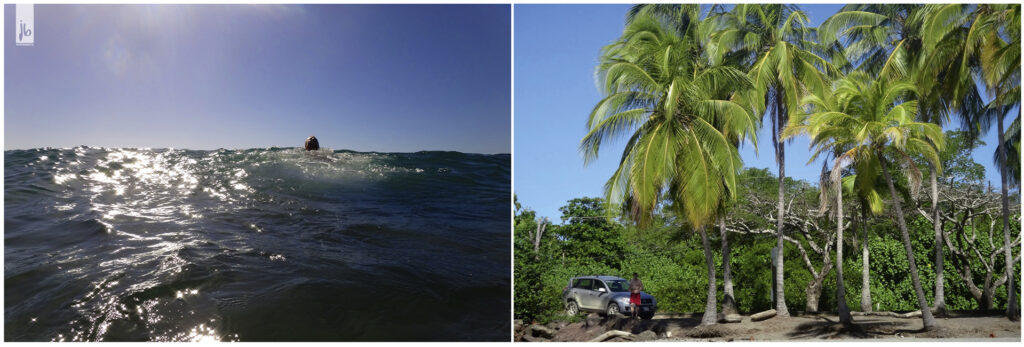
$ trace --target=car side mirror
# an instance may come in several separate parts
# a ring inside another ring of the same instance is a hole
[[[606,289],[602,287],[598,289],[598,291],[604,293],[602,292],[606,292]]]

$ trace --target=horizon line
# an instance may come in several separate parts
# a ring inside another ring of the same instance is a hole
[[[281,149],[304,148],[301,146],[274,146],[241,148],[227,148],[223,147],[208,149],[200,149],[176,147],[117,147],[79,145],[70,147],[54,147],[50,146],[27,148],[10,148],[4,147],[4,152],[13,151],[47,150],[56,149],[67,150],[81,147],[103,149],[122,149],[145,150],[177,150],[200,151],[237,150],[268,149]],[[321,147],[333,152],[340,151],[344,151],[366,153],[388,153],[403,154],[425,152],[451,152],[465,154],[490,155],[511,155],[511,152],[496,152],[492,153],[474,152],[465,152],[456,150],[430,149],[411,151],[390,151],[368,150],[342,149],[335,149],[328,147]]]

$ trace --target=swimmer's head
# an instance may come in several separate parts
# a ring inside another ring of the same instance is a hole
[[[307,138],[307,139],[304,146],[307,151],[312,150],[318,150],[319,148],[319,144],[317,139],[315,136],[311,136]]]

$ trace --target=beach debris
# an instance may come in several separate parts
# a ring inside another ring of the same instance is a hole
[[[885,316],[899,318],[920,318],[922,313],[920,310],[904,313],[898,313],[886,311],[865,312],[857,311],[851,312],[851,316]]]
[[[647,330],[635,335],[635,340],[638,341],[650,341],[657,340],[658,336],[656,332],[649,330]]]
[[[719,321],[723,323],[740,323],[742,320],[742,316],[738,314],[733,313],[729,314],[721,315]]]
[[[563,328],[568,325],[568,323],[564,321],[554,321],[545,325],[545,327],[556,330],[559,330]]]
[[[534,324],[527,328],[527,333],[524,335],[530,335],[534,337],[539,337],[549,339],[554,337],[555,333],[554,329],[543,326],[543,325]]]
[[[774,317],[776,315],[777,311],[775,309],[771,309],[766,311],[761,312],[751,315],[751,320],[754,321],[759,321]]]
[[[629,332],[618,330],[610,330],[586,342],[601,342],[612,338],[619,337],[627,337],[633,335]]]
[[[692,338],[701,338],[699,339],[713,338],[725,336],[730,334],[731,330],[719,325],[715,324],[709,325],[699,325],[687,331],[685,335]]]
[[[591,313],[586,317],[584,321],[584,327],[600,326],[602,321],[602,317],[595,313]]]

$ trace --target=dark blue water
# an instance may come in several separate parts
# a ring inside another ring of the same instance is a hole
[[[79,148],[5,151],[4,257],[5,261],[5,339],[9,341],[178,341],[205,340],[238,341],[510,340],[510,155],[481,155],[450,152],[389,153],[286,149],[219,150],[215,151]]]

